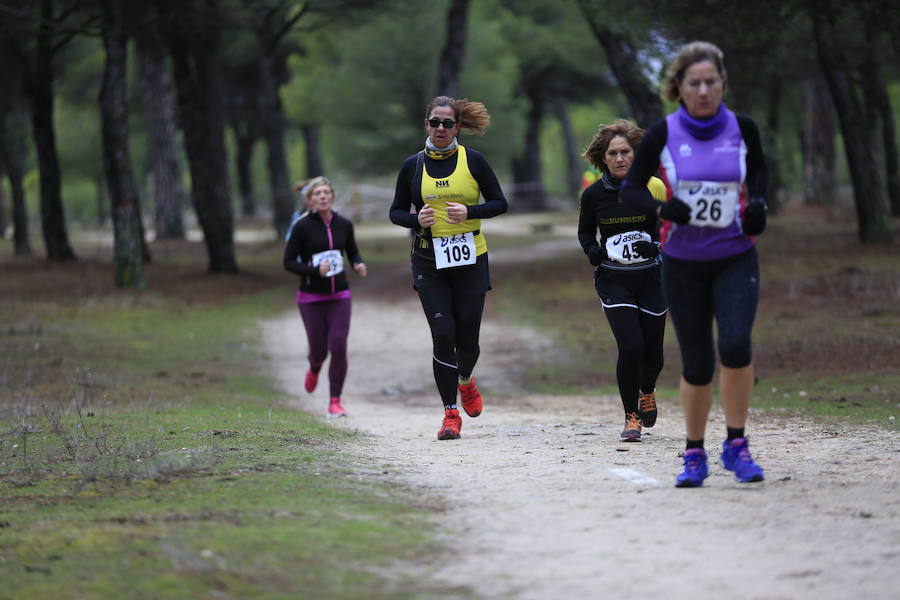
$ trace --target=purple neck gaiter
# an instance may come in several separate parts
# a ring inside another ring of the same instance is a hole
[[[700,140],[708,140],[722,133],[727,124],[727,108],[724,102],[719,107],[716,114],[710,118],[700,119],[691,116],[682,104],[678,110],[678,118],[685,129],[694,137]]]

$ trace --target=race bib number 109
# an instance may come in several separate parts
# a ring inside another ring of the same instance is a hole
[[[683,181],[679,181],[677,196],[691,207],[691,217],[690,224],[696,226],[723,228],[727,227],[735,220],[739,199],[739,182]]]
[[[458,234],[453,236],[433,238],[433,244],[435,256],[436,268],[441,269],[472,264],[476,263],[476,251],[473,232],[468,232],[464,234]]]

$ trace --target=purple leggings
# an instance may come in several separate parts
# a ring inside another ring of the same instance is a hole
[[[351,315],[351,298],[344,298],[335,300],[298,304],[299,311],[304,322],[308,339],[309,351],[308,358],[311,370],[318,374],[330,351],[331,360],[328,372],[330,388],[330,397],[340,397],[348,368],[347,353],[347,344]]]

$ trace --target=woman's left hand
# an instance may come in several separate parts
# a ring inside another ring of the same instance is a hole
[[[446,204],[446,208],[448,217],[445,221],[451,224],[458,224],[463,222],[468,219],[468,209],[467,205],[448,201]]]
[[[357,263],[352,266],[354,270],[360,277],[367,277],[367,266],[363,263]]]

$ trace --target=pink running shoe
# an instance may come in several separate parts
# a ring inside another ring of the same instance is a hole
[[[309,369],[306,374],[304,386],[305,390],[309,393],[312,393],[315,389],[317,385],[318,379],[318,374],[314,373]]]
[[[329,418],[346,417],[347,414],[341,403],[340,397],[332,397],[328,408],[327,417]]]

